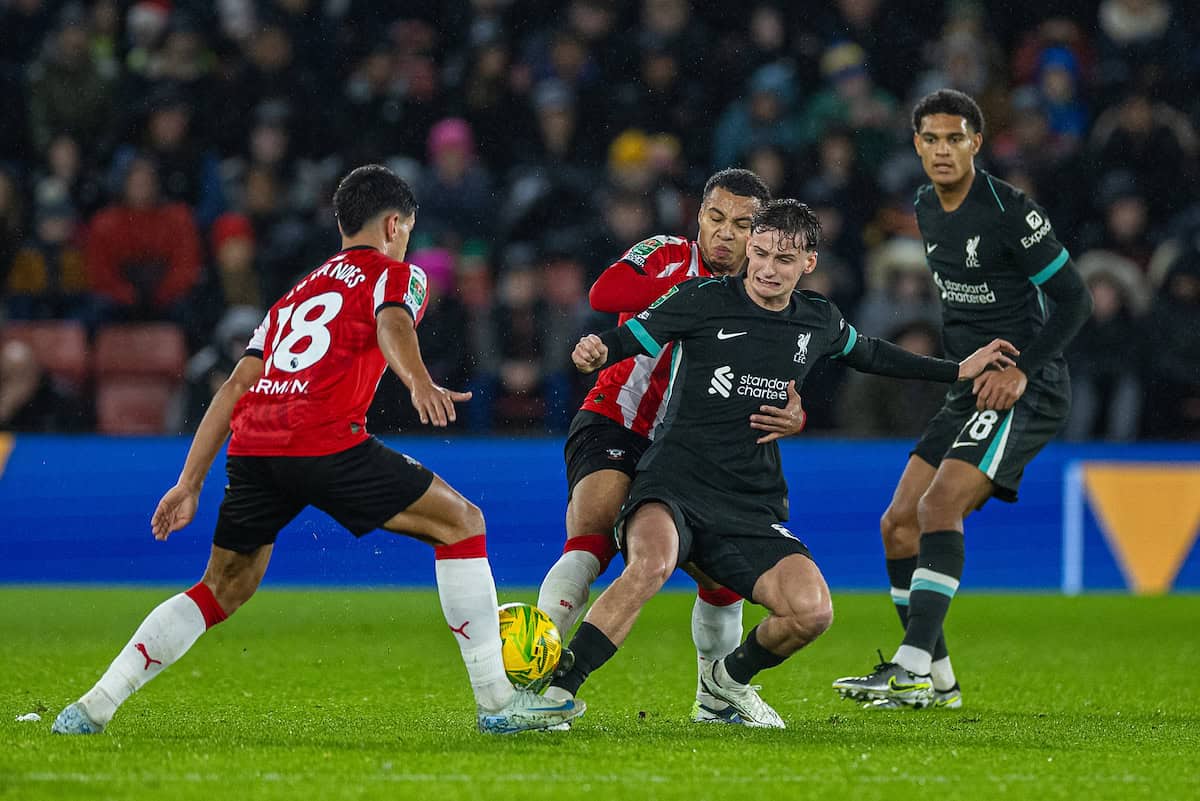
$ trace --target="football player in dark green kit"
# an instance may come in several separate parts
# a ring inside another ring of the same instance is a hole
[[[1062,353],[1091,313],[1091,298],[1068,253],[1056,236],[1046,212],[1025,194],[973,165],[983,141],[984,120],[977,104],[962,92],[944,89],[922,98],[913,111],[914,146],[931,183],[918,190],[915,207],[928,262],[942,299],[944,345],[948,358],[959,358],[998,336],[1013,343],[1021,351],[1015,367],[984,373],[971,385],[954,385],[911,454],[881,525],[892,596],[906,633],[893,658],[877,666],[869,675],[839,679],[833,685],[842,695],[876,708],[960,707],[963,701],[941,629],[962,575],[964,560],[963,519],[993,496],[1014,503],[1024,468],[1065,423],[1070,401],[1068,372]]]
[[[640,353],[655,355],[669,342],[675,342],[665,418],[649,450],[644,455],[617,523],[618,541],[627,562],[622,574],[594,603],[570,644],[576,661],[546,692],[548,698],[570,699],[590,673],[610,658],[629,632],[642,606],[655,594],[678,565],[691,562],[711,578],[767,609],[769,614],[730,655],[710,663],[700,677],[704,691],[735,709],[745,725],[782,728],[783,720],[749,685],[756,672],[779,664],[825,631],[833,615],[828,588],[806,546],[787,529],[788,501],[776,436],[761,435],[746,424],[758,422],[765,407],[787,405],[790,386],[799,387],[812,366],[823,357],[836,358],[861,371],[949,383],[978,376],[989,366],[1012,366],[1016,351],[1002,339],[990,342],[960,362],[917,356],[884,341],[858,335],[833,304],[817,293],[794,290],[798,279],[815,268],[821,226],[809,207],[792,199],[770,202],[753,216],[745,276],[694,279],[678,285],[636,317],[603,335],[583,337],[572,358],[585,373]]]

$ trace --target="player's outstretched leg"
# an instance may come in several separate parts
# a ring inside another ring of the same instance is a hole
[[[737,593],[722,587],[711,588],[700,586],[693,608],[692,619],[692,634],[697,653],[698,668],[696,698],[692,708],[691,719],[696,722],[740,723],[744,722],[731,706],[705,691],[703,685],[703,676],[711,664],[733,651],[742,640],[742,598]]]
[[[832,606],[828,588],[818,568],[808,556],[794,553],[785,557],[759,577],[754,586],[753,598],[772,613],[748,634],[745,641],[729,655],[712,663],[702,677],[703,690],[733,707],[746,725],[784,729],[784,721],[756,692],[757,688],[749,683],[760,671],[776,666],[822,634],[832,622]]]
[[[612,529],[628,492],[630,478],[623,471],[612,469],[599,469],[582,476],[572,488],[565,515],[566,541],[562,554],[543,580],[536,605],[549,615],[566,643],[575,624],[585,613],[591,585],[606,570],[617,551]],[[570,461],[567,474],[573,473]]]
[[[578,716],[584,709],[582,702],[552,703],[528,691],[516,690],[507,678],[502,657],[498,618],[498,600],[486,549],[485,523],[481,511],[442,480],[435,476],[430,486],[419,499],[384,525],[385,529],[419,534],[435,542],[435,570],[440,603],[449,628],[458,643],[477,707],[478,730],[488,733],[510,733],[554,726]]]
[[[626,565],[621,574],[594,603],[569,644],[575,658],[572,667],[561,675],[556,675],[544,696],[548,699],[565,702],[572,699],[590,674],[614,656],[619,646],[628,635],[643,605],[658,592],[674,570],[677,563],[679,540],[673,517],[668,507],[658,502],[649,502],[637,507],[626,524]]]
[[[507,679],[502,658],[497,613],[498,602],[493,578],[487,557],[484,534],[478,534],[455,543],[435,547],[437,585],[445,618],[458,643],[477,704],[477,722],[480,732],[503,734],[553,727],[569,721],[585,710],[583,701],[552,702],[530,691],[515,689]],[[478,520],[482,530],[482,514]]]
[[[121,704],[135,692],[184,655],[205,631],[224,620],[251,597],[261,580],[273,547],[268,544],[247,555],[214,546],[204,579],[185,592],[167,599],[148,615],[96,684],[76,702],[58,714],[51,731],[60,734],[94,734],[104,730]]]

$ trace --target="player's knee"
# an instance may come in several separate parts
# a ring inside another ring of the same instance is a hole
[[[638,587],[652,594],[663,586],[674,570],[674,564],[664,556],[656,555],[645,555],[630,561],[623,573]]]
[[[443,544],[452,544],[485,533],[485,522],[483,514],[479,507],[459,495],[452,509],[443,522],[444,530],[439,538]]]
[[[917,521],[916,510],[901,509],[892,504],[885,512],[880,520],[880,529],[885,551],[889,554],[909,548],[915,549],[920,532],[920,528]]]
[[[461,526],[469,537],[485,533],[485,520],[481,509],[477,505],[464,498],[462,502],[463,506],[460,517],[462,521]]]
[[[793,603],[786,621],[792,635],[796,639],[804,643],[813,641],[827,630],[831,626],[833,619],[833,610],[831,601],[828,596],[803,600]]]
[[[919,500],[917,508],[918,526],[920,531],[926,531],[939,529],[954,525],[955,518],[961,520],[961,510],[956,509],[953,500],[944,493],[932,487],[924,493]]]

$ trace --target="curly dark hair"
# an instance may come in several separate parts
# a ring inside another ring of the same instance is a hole
[[[914,107],[912,118],[913,131],[919,134],[921,123],[924,117],[937,114],[944,114],[963,117],[974,133],[983,133],[985,124],[983,114],[975,100],[965,93],[951,89],[941,89],[924,96]]]
[[[820,243],[822,230],[820,222],[814,211],[806,204],[794,199],[778,199],[767,203],[752,217],[751,233],[776,231],[781,239],[794,241],[802,250],[815,251]]]

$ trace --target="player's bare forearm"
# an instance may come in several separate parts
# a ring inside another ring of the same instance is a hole
[[[401,380],[410,391],[416,386],[433,383],[422,358],[413,318],[404,310],[398,307],[390,307],[382,310],[377,317],[377,337],[380,348],[390,368]]]
[[[230,377],[224,382],[211,401],[194,436],[179,479],[180,485],[196,492],[201,488],[212,464],[230,432],[230,426],[233,410],[237,402],[263,375],[264,367],[262,359],[252,356],[245,356],[238,363]]]

